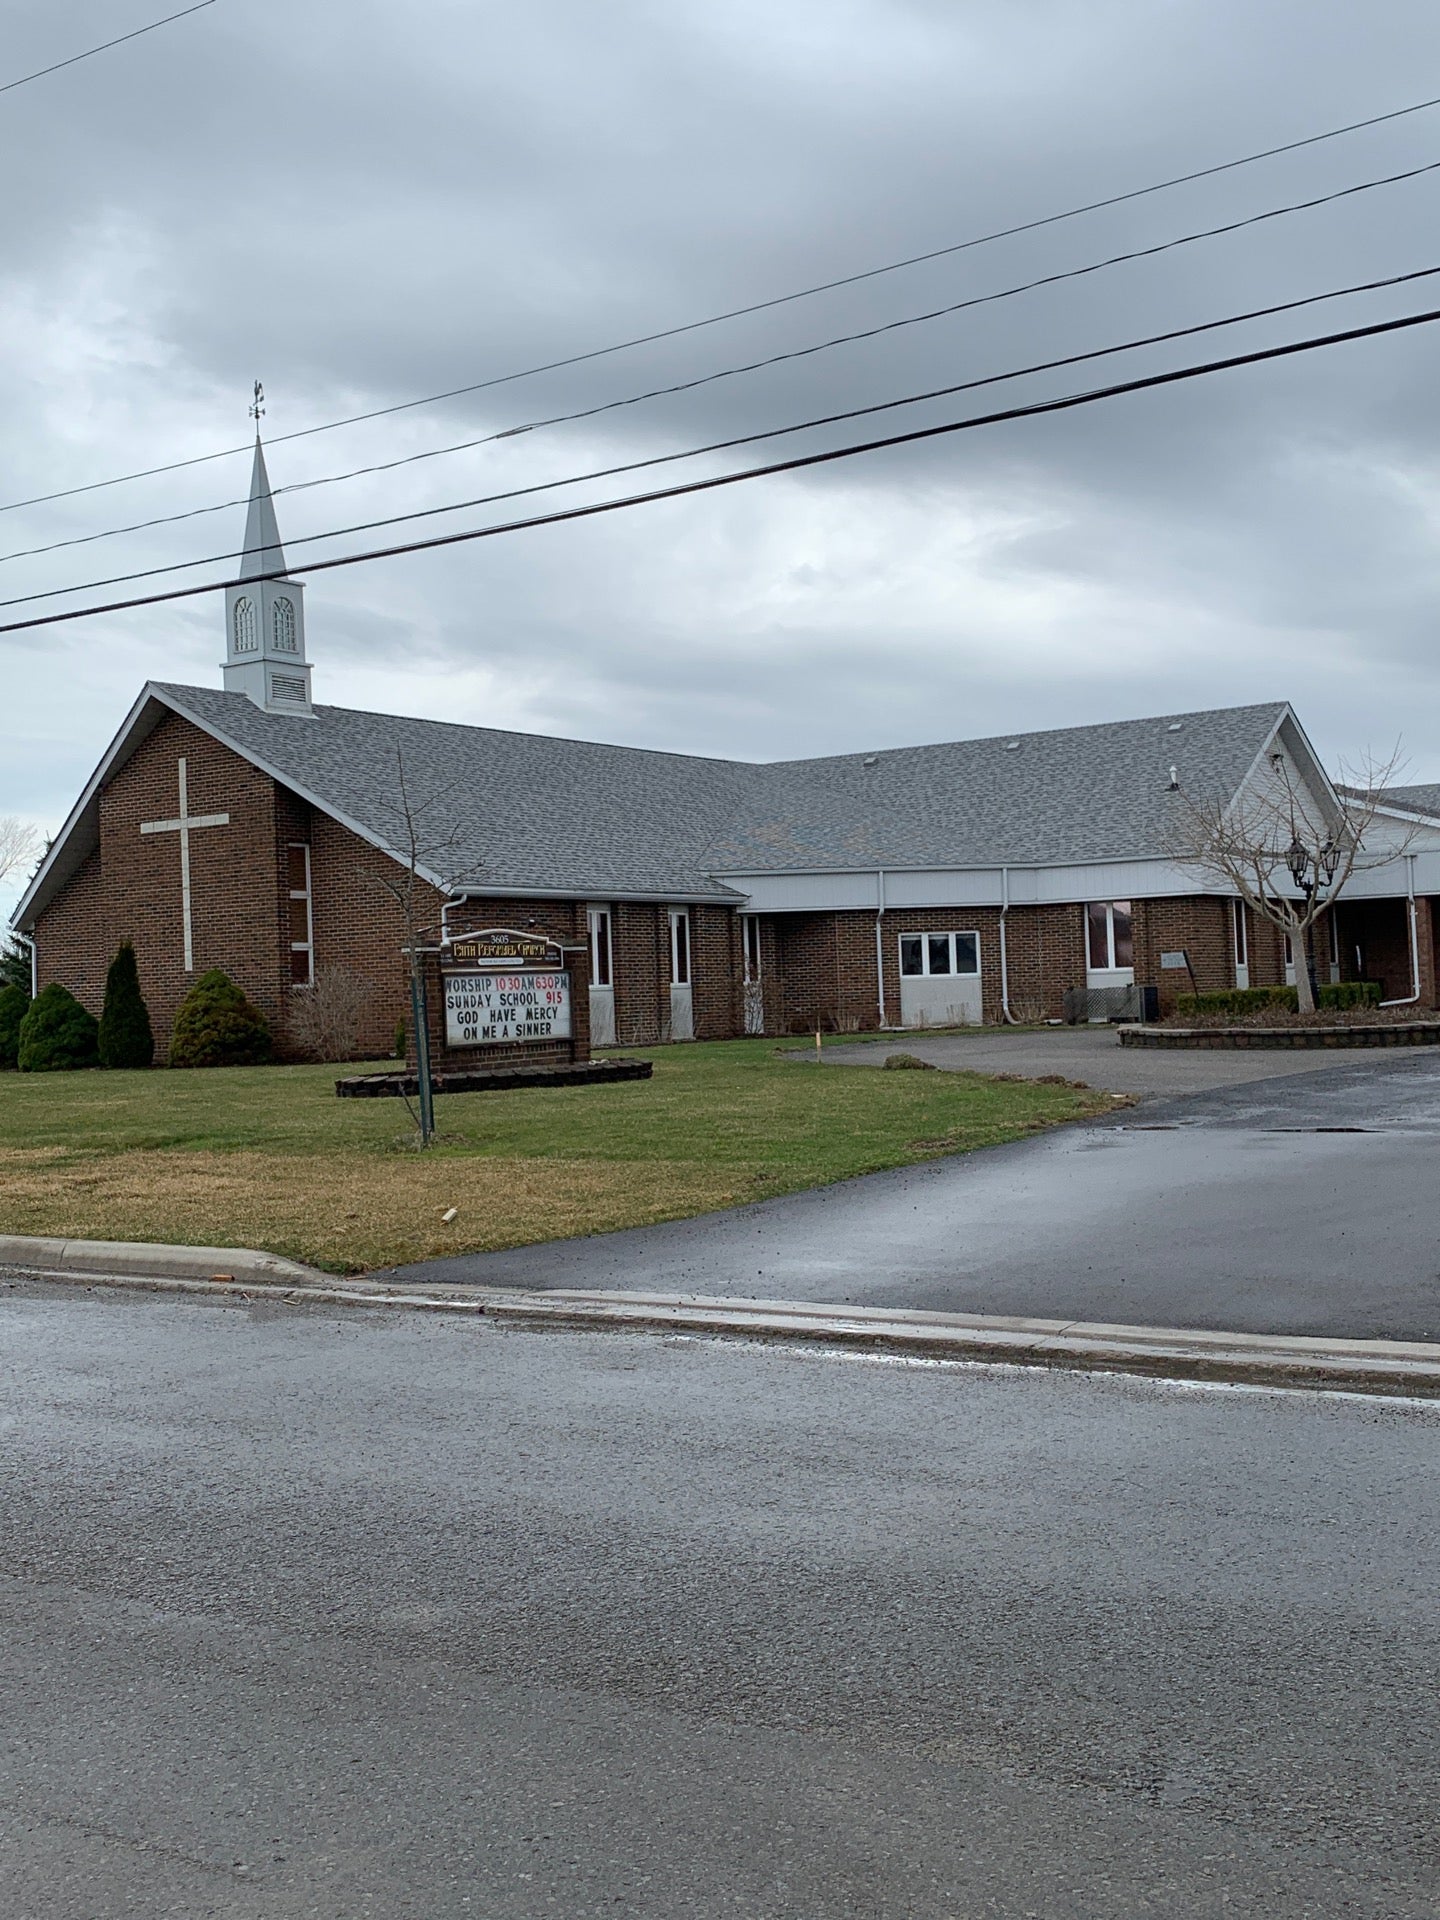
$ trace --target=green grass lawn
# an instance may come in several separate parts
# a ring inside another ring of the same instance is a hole
[[[888,1167],[1006,1141],[1112,1105],[1110,1096],[1058,1085],[937,1072],[889,1072],[787,1061],[768,1039],[657,1048],[650,1082],[443,1096],[437,1100],[438,1145],[418,1155],[404,1106],[395,1100],[338,1100],[332,1090],[338,1069],[304,1066],[181,1072],[5,1075],[0,1080],[0,1232],[258,1246],[345,1273],[446,1252],[493,1248],[686,1216]],[[459,1217],[446,1227],[439,1216],[453,1205]]]

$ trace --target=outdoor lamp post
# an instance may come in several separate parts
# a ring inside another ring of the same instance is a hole
[[[1340,851],[1332,839],[1328,837],[1314,858],[1295,834],[1287,851],[1287,863],[1296,888],[1305,895],[1307,916],[1311,913],[1315,895],[1322,885],[1327,889],[1332,883],[1340,861]],[[1310,980],[1312,999],[1318,1003],[1318,988],[1314,955],[1313,918],[1306,928],[1305,943],[1306,951],[1305,958]]]

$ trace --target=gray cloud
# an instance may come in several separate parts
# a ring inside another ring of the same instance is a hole
[[[1015,0],[801,0],[789,7],[648,0],[510,10],[425,0],[398,11],[375,0],[225,0],[207,13],[5,97],[0,114],[8,177],[0,286],[6,499],[243,442],[249,379],[264,375],[274,434],[582,350],[1008,223],[1416,98],[1440,48],[1440,18],[1417,0],[1073,4]],[[783,756],[1288,694],[1330,756],[1405,736],[1416,777],[1440,777],[1435,711],[1436,340],[1422,332],[565,529],[314,577],[309,624],[321,697],[720,753]],[[303,533],[675,449],[1435,261],[1435,180],[1421,180],[694,393],[280,502],[287,537]],[[1440,156],[1438,112],[746,320],[354,429],[273,447],[278,486],[726,366]],[[145,676],[215,679],[217,611],[200,601],[7,639],[0,659],[10,696],[0,804],[54,825]],[[0,517],[0,552],[233,497],[246,477],[244,457]],[[234,512],[0,568],[0,597],[228,548],[243,518]],[[20,73],[115,31],[113,7],[80,1],[7,23],[6,71]],[[1438,289],[1341,302],[1220,337],[1237,348],[1440,302]],[[1190,357],[1180,345],[996,390],[1021,400]],[[977,395],[899,417],[936,420],[989,404]],[[835,443],[830,429],[774,448]]]

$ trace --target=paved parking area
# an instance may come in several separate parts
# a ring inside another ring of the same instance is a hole
[[[1366,1052],[1339,1068],[1318,1054],[1316,1067],[1186,1094],[1155,1094],[1115,1115],[996,1149],[892,1171],[691,1221],[401,1268],[401,1282],[659,1291],[1211,1329],[1366,1338],[1440,1339],[1440,1059],[1428,1049]],[[1100,1084],[1111,1054],[1090,1039],[1093,1073],[1077,1049],[1068,1056],[1072,1076]]]
[[[823,1058],[833,1065],[881,1067],[893,1052],[909,1052],[943,1070],[989,1073],[1008,1072],[1032,1079],[1055,1073],[1105,1090],[1138,1094],[1184,1094],[1275,1078],[1311,1074],[1335,1067],[1334,1052],[1258,1051],[1185,1051],[1123,1047],[1114,1027],[1063,1027],[1045,1030],[978,1029],[971,1033],[928,1035],[922,1032],[898,1032],[883,1039],[855,1044],[837,1042],[824,1047]],[[800,1050],[794,1059],[813,1063],[813,1054]]]

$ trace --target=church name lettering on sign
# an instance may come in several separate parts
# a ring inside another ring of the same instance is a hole
[[[446,951],[446,964],[504,968],[558,966],[564,964],[560,948],[542,935],[494,929],[453,937]]]
[[[571,1035],[570,977],[568,972],[528,970],[516,973],[447,971],[444,980],[447,1043],[451,1048],[570,1039]]]

